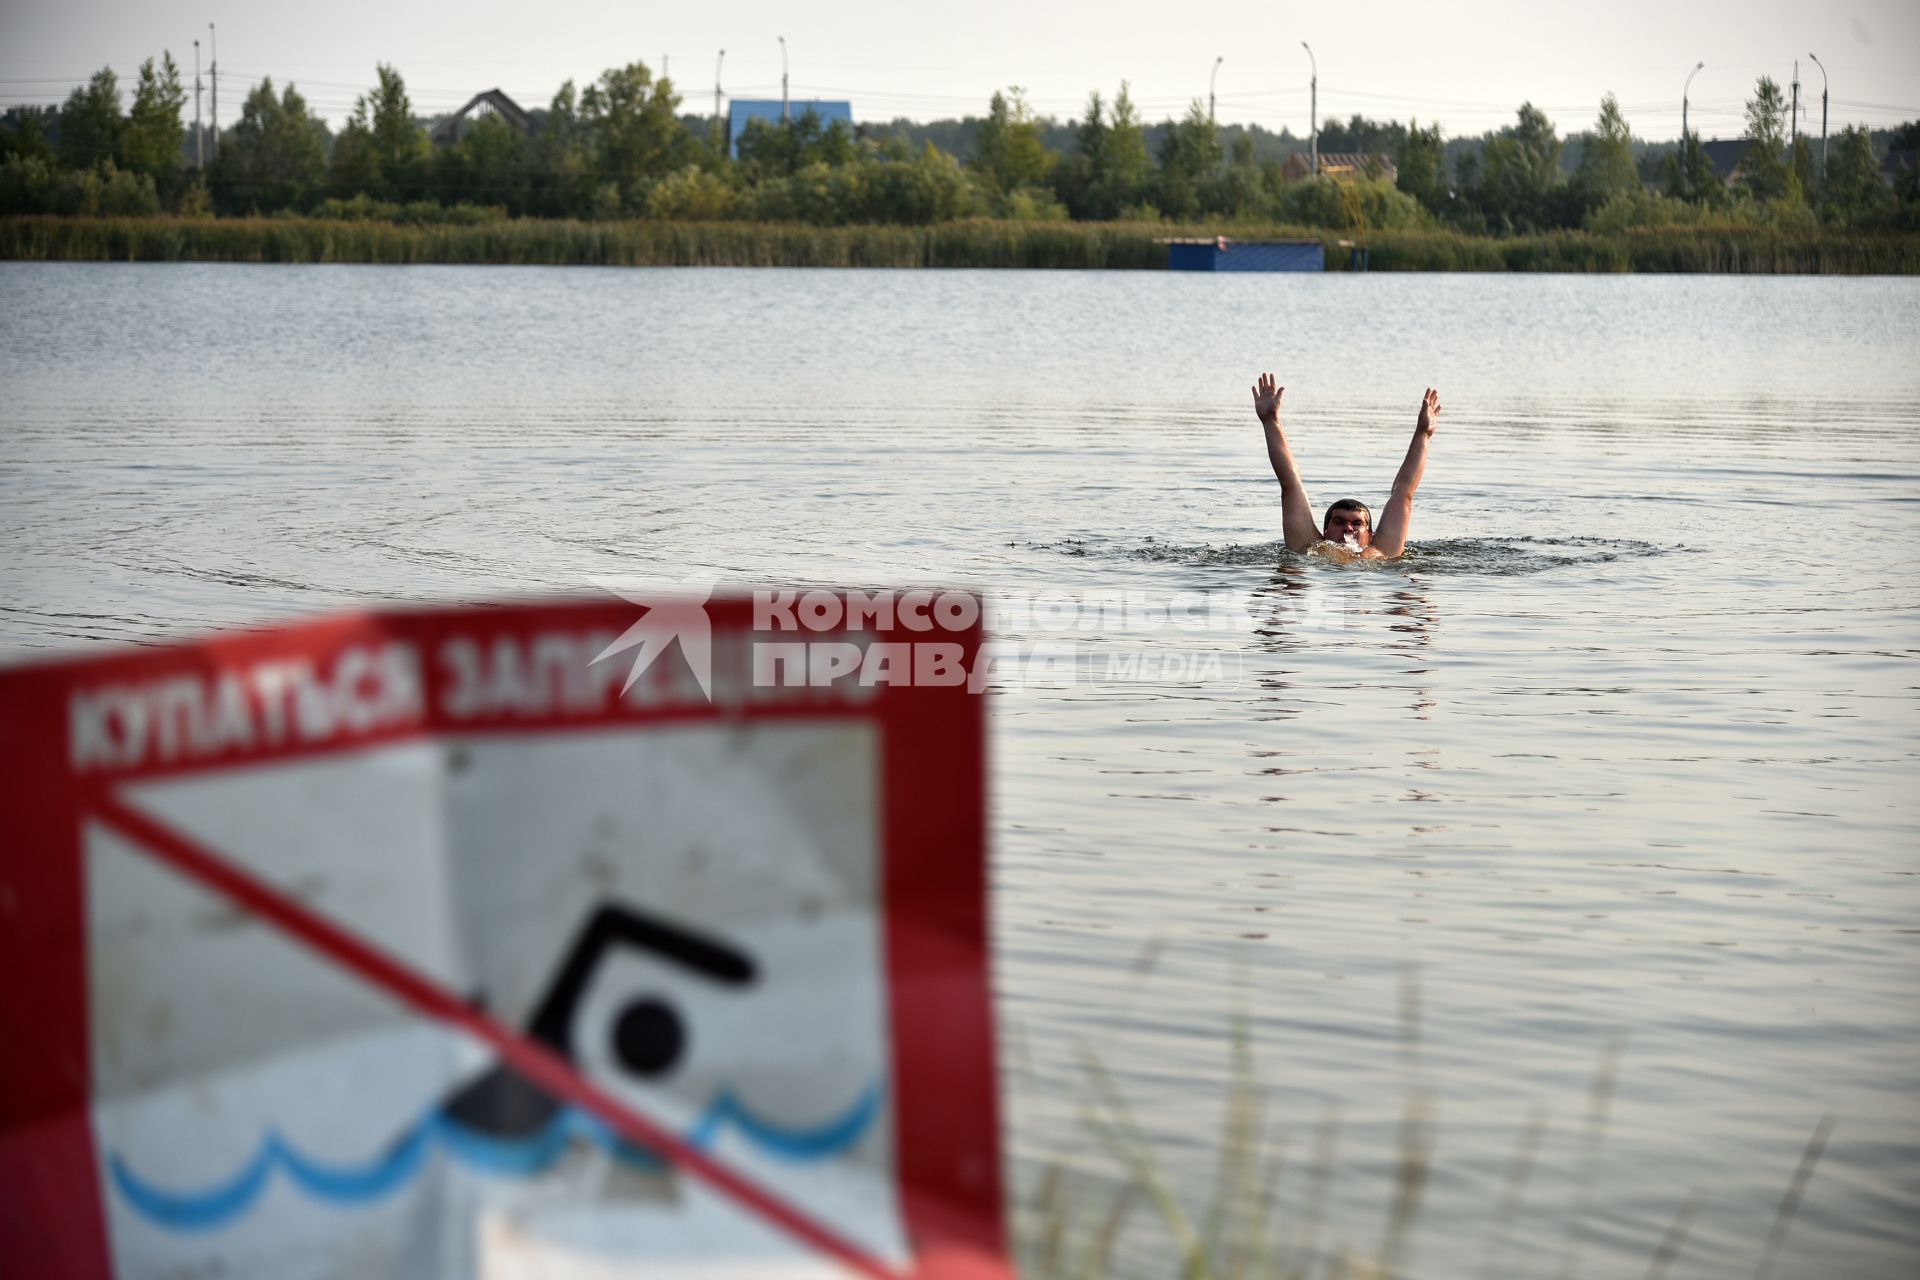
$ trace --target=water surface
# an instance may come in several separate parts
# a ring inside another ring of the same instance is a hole
[[[736,271],[0,264],[0,648],[15,656],[88,642],[143,640],[368,601],[578,587],[597,574],[865,584],[951,582],[1046,606],[1005,620],[1017,653],[1074,659],[1083,679],[1009,690],[995,699],[996,945],[1016,1189],[1029,1196],[1053,1161],[1084,1171],[1091,1214],[1124,1179],[1084,1128],[1083,1043],[1110,1069],[1196,1213],[1213,1182],[1235,1017],[1245,1015],[1273,1136],[1286,1142],[1278,1211],[1296,1249],[1374,1251],[1386,1227],[1409,1106],[1428,1106],[1433,1168],[1401,1258],[1413,1275],[1642,1275],[1678,1213],[1693,1205],[1673,1276],[1752,1276],[1801,1151],[1824,1115],[1836,1126],[1779,1255],[1776,1275],[1909,1276],[1920,1259],[1920,883],[1920,716],[1920,284],[1907,280]],[[1383,500],[1426,384],[1447,404],[1403,563],[1345,570],[1288,553],[1247,387],[1262,369],[1285,383],[1288,428],[1314,498]],[[1195,627],[1156,627],[1084,605],[1085,601],[1211,601]],[[1107,675],[1111,656],[1214,657],[1205,680]],[[1165,1274],[1145,1213],[1120,1250],[1127,1274]]]

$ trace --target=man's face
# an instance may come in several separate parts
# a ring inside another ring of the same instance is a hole
[[[1327,516],[1323,532],[1325,538],[1336,543],[1350,540],[1363,549],[1370,545],[1371,535],[1367,514],[1357,510],[1339,510],[1330,512]]]

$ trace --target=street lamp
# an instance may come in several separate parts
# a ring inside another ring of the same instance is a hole
[[[788,93],[788,72],[787,49],[784,36],[777,37],[780,46],[782,58],[782,118],[784,124],[790,120]]]
[[[1692,78],[1704,67],[1704,61],[1699,61],[1687,77],[1683,89],[1683,108],[1682,143],[1684,148],[1688,133],[1688,95]]]
[[[218,111],[218,80],[217,39],[214,25],[211,21],[208,25],[211,61],[209,71],[211,106],[210,104],[211,124],[210,154],[217,162],[220,148],[220,133]]]
[[[200,43],[197,39],[193,41],[195,54],[195,76],[194,80],[195,112],[193,131],[195,155],[195,170],[201,170],[205,168],[200,114],[202,89],[200,62]]]
[[[1822,108],[1822,132],[1821,177],[1824,183],[1827,170],[1827,131],[1828,81],[1824,66],[1817,57],[1810,53],[1809,56],[1820,69],[1823,77]]]
[[[1308,52],[1312,74],[1310,82],[1310,131],[1311,173],[1317,176],[1318,172],[1317,147],[1317,62],[1308,43],[1302,40],[1302,47]]]
[[[720,48],[716,62],[715,99],[714,117],[715,130],[720,136],[724,152],[726,139],[722,122],[721,111],[722,88],[721,83],[721,70],[724,59],[725,49]]]
[[[1215,96],[1214,89],[1219,67],[1224,62],[1224,54],[1217,57],[1210,76],[1209,87],[1208,112],[1209,124],[1213,123],[1214,119]]]

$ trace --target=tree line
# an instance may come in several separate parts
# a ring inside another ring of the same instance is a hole
[[[397,70],[385,64],[337,134],[291,85],[255,84],[203,170],[193,165],[182,115],[187,97],[171,55],[143,63],[129,100],[110,68],[99,71],[57,108],[12,108],[0,125],[0,213],[248,215],[286,213],[423,222],[521,217],[926,225],[970,217],[1039,221],[1175,220],[1385,230],[1435,227],[1491,235],[1723,222],[1856,229],[1920,229],[1920,183],[1911,164],[1885,183],[1871,133],[1860,126],[1839,131],[1823,173],[1806,138],[1788,138],[1786,96],[1764,76],[1746,105],[1746,142],[1734,182],[1723,181],[1696,135],[1660,152],[1634,136],[1612,95],[1603,98],[1591,128],[1568,138],[1534,105],[1522,104],[1512,124],[1477,138],[1445,138],[1438,126],[1351,118],[1322,130],[1321,153],[1353,151],[1372,156],[1362,173],[1291,178],[1280,160],[1290,136],[1216,124],[1196,100],[1182,118],[1147,126],[1123,82],[1111,97],[1092,92],[1080,117],[1064,124],[1037,116],[1019,88],[993,95],[986,114],[914,144],[903,122],[857,131],[803,109],[788,123],[751,122],[732,157],[714,122],[683,114],[672,83],[638,62],[608,70],[582,89],[565,82],[524,135],[493,113],[464,122],[454,142],[434,145]],[[1890,144],[1911,151],[1920,134],[1920,121],[1895,130]]]

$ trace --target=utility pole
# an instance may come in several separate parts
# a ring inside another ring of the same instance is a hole
[[[788,90],[788,66],[786,42],[783,35],[778,38],[781,51],[782,61],[782,120],[784,124],[790,122],[790,116]]]
[[[195,166],[196,171],[204,170],[203,139],[201,121],[201,106],[202,86],[200,60],[200,43],[196,38],[193,43],[195,59],[194,94],[195,104],[194,131]]]
[[[721,48],[716,63],[716,77],[714,91],[714,117],[716,134],[719,134],[723,151],[731,151],[726,146],[726,139],[721,117],[721,68],[723,64],[725,49]]]
[[[1312,69],[1312,77],[1310,81],[1310,129],[1311,173],[1317,177],[1318,171],[1317,134],[1317,62],[1307,42],[1301,41],[1302,47],[1308,52]]]
[[[1820,69],[1823,77],[1822,106],[1822,118],[1821,181],[1825,181],[1827,169],[1828,121],[1828,78],[1824,66],[1817,57],[1810,53],[1809,56]]]
[[[1214,90],[1219,68],[1224,60],[1224,54],[1217,57],[1210,76],[1208,106],[1208,119],[1210,124],[1214,123],[1215,117],[1215,94]]]
[[[1792,96],[1789,163],[1797,147],[1798,135],[1798,119],[1800,84],[1797,58],[1794,63],[1792,86]]]
[[[210,149],[211,157],[217,161],[220,136],[218,120],[217,92],[218,86],[217,45],[214,23],[209,22],[211,64],[209,74],[211,85],[211,117],[212,133]]]

